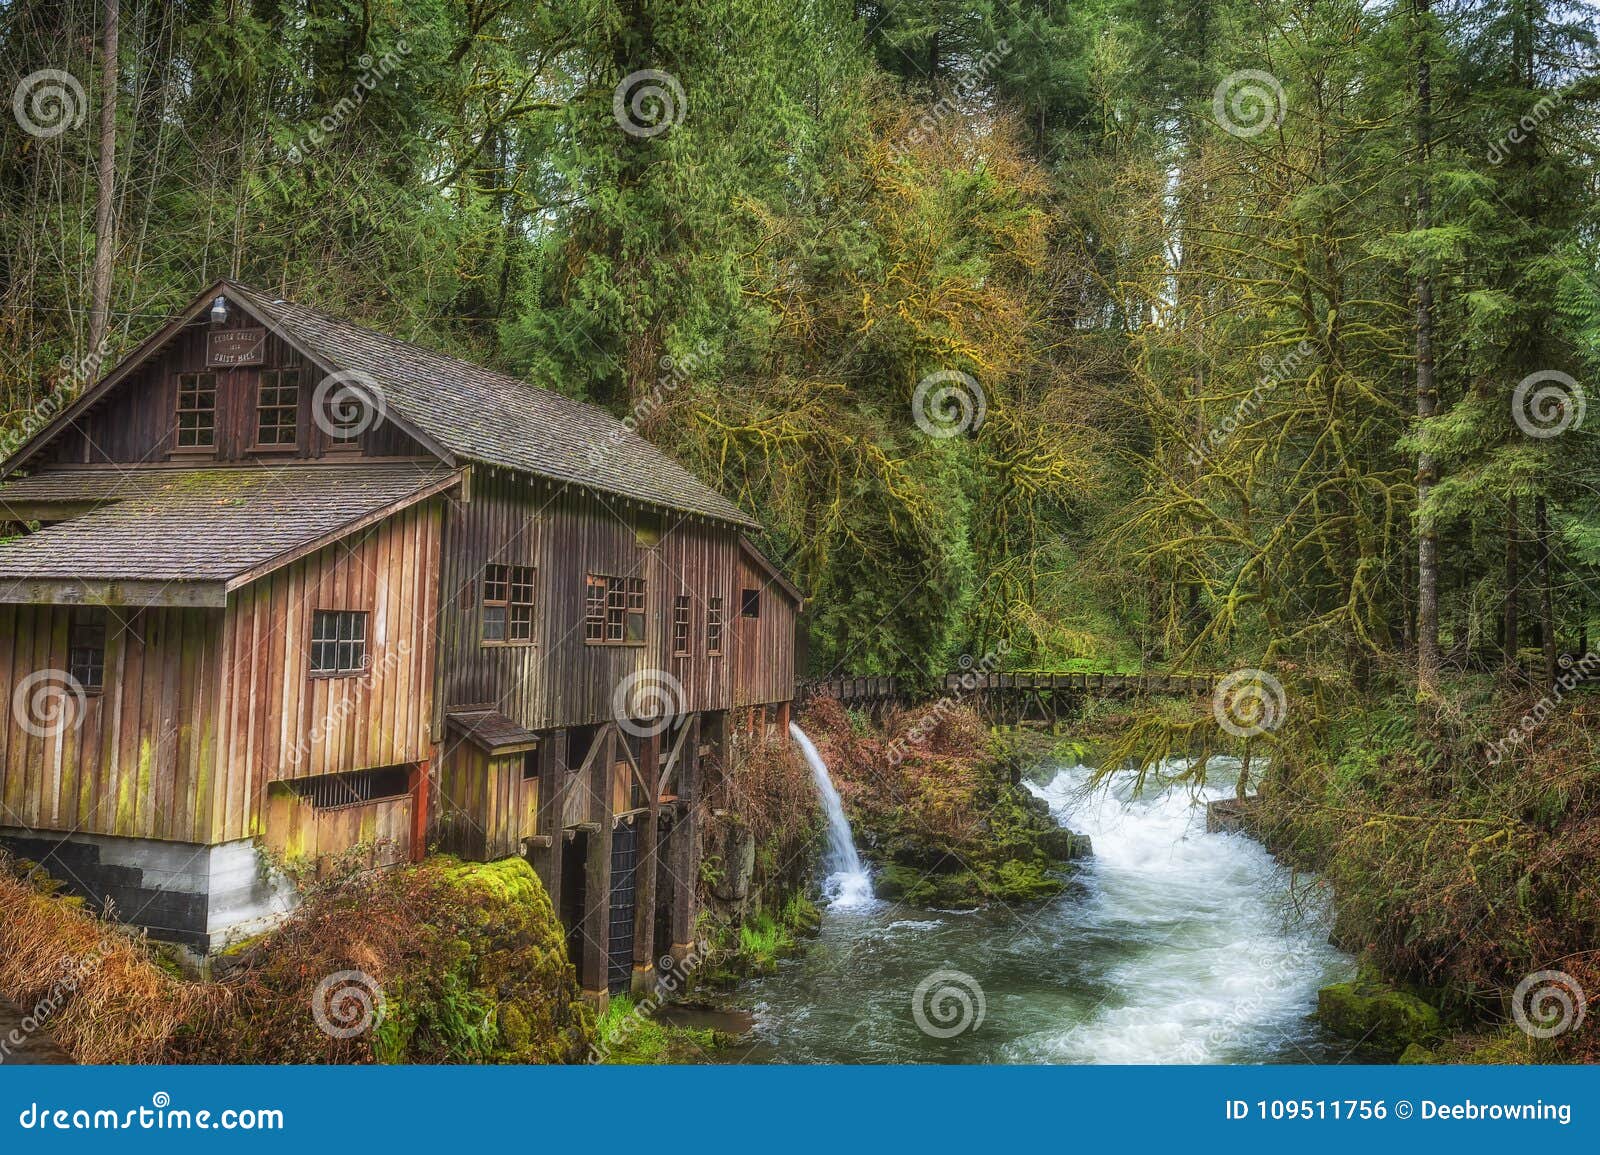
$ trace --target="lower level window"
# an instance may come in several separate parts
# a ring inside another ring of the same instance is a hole
[[[287,780],[284,784],[291,792],[318,809],[332,809],[345,806],[362,805],[404,797],[410,792],[410,774],[407,767],[397,766],[368,770],[322,775],[309,778]]]
[[[73,611],[70,624],[69,649],[69,673],[85,691],[99,691],[103,686],[106,633],[105,611],[96,609],[78,609]]]
[[[311,673],[315,676],[347,676],[360,673],[366,669],[367,622],[368,613],[364,611],[319,611],[314,612],[311,647]]]

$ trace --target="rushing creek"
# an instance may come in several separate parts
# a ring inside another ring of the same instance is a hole
[[[1078,866],[1068,892],[1041,905],[963,913],[921,911],[847,892],[825,910],[820,937],[776,974],[749,984],[736,997],[755,1012],[755,1026],[734,1057],[745,1062],[1171,1063],[1334,1062],[1349,1052],[1309,1019],[1320,986],[1352,977],[1354,962],[1327,942],[1328,912],[1325,897],[1281,868],[1260,845],[1244,835],[1206,833],[1204,802],[1233,794],[1228,769],[1214,763],[1207,789],[1196,797],[1187,786],[1150,782],[1138,798],[1124,784],[1090,790],[1088,767],[1042,764],[1028,786],[1049,803],[1058,821],[1092,838],[1094,857]]]

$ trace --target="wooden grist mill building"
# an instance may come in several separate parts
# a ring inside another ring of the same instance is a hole
[[[655,956],[692,945],[701,815],[738,735],[788,719],[799,594],[743,536],[756,525],[731,503],[609,415],[537,387],[225,281],[211,288],[0,464],[0,683],[8,708],[0,725],[0,842],[154,936],[206,952],[267,925],[289,908],[291,889],[263,861],[351,856],[381,865],[419,858],[430,845],[477,860],[527,855],[560,910],[584,988],[596,996],[648,980]]]

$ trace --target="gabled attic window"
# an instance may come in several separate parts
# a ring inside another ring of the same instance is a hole
[[[176,432],[176,448],[185,450],[214,448],[216,397],[216,375],[209,372],[179,373],[177,377]]]
[[[299,369],[263,369],[260,373],[257,401],[257,424],[256,445],[263,448],[282,448],[295,446],[298,441],[299,406],[301,374]]]

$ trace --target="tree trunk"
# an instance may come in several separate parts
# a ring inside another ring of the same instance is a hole
[[[1437,694],[1439,662],[1438,609],[1438,535],[1424,507],[1437,476],[1437,466],[1430,452],[1419,451],[1417,464],[1418,548],[1418,576],[1417,643],[1419,696],[1430,698]],[[1417,229],[1430,228],[1431,202],[1428,169],[1431,135],[1431,83],[1427,26],[1430,0],[1415,0],[1417,19],[1417,142],[1421,172],[1417,194]],[[1416,351],[1416,410],[1419,423],[1433,416],[1437,408],[1433,354],[1433,286],[1425,257],[1416,277],[1415,347]]]
[[[1505,594],[1503,614],[1502,648],[1506,666],[1512,669],[1517,668],[1520,645],[1519,626],[1519,541],[1518,498],[1513,495],[1509,498],[1506,531],[1505,562]]]
[[[1535,512],[1540,590],[1540,615],[1544,681],[1546,687],[1554,684],[1558,670],[1557,642],[1554,617],[1551,554],[1546,500],[1542,495],[1536,498]]]
[[[119,0],[105,0],[101,75],[98,182],[96,206],[96,237],[92,277],[89,350],[91,358],[100,358],[108,330],[115,231],[115,165],[117,105]]]

